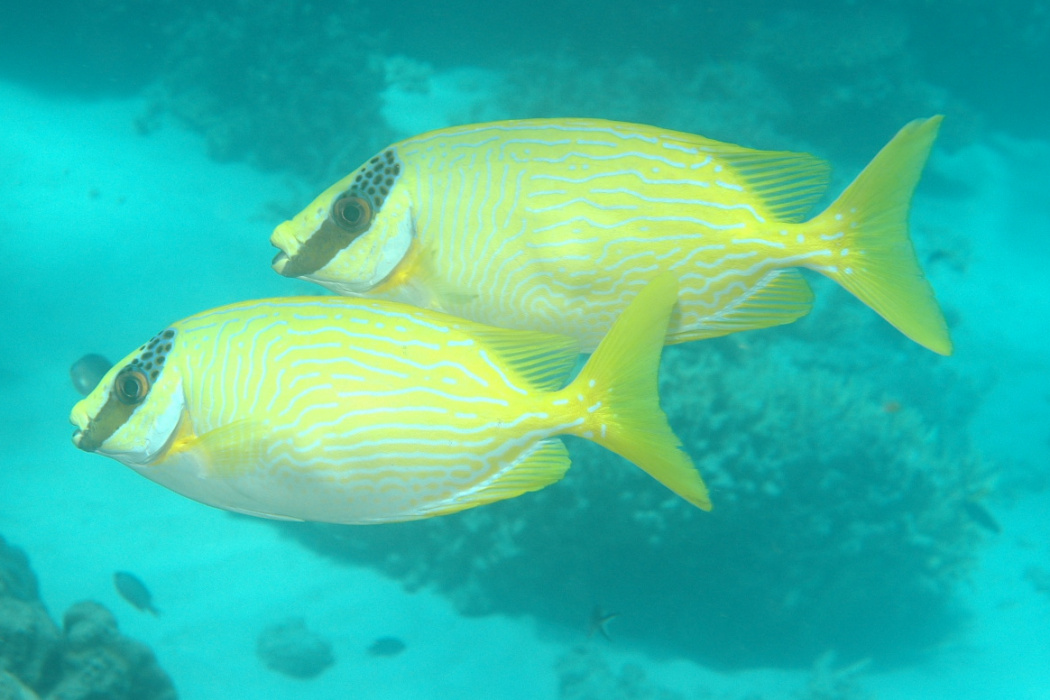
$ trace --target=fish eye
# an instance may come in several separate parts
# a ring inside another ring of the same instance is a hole
[[[146,375],[138,370],[127,370],[118,375],[114,383],[114,390],[118,399],[126,405],[135,405],[141,402],[146,396],[150,388],[150,384]]]
[[[373,215],[372,206],[368,200],[360,196],[352,194],[348,194],[337,199],[332,208],[332,218],[339,227],[352,234],[358,234],[366,230],[372,221]]]

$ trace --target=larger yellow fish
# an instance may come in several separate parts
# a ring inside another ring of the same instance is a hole
[[[808,154],[754,150],[650,126],[584,119],[524,120],[462,126],[426,133],[391,146],[323,193],[299,215],[275,229],[271,242],[280,249],[273,266],[282,275],[313,280],[338,293],[398,300],[491,324],[571,335],[591,350],[646,281],[668,271],[680,282],[679,308],[669,327],[667,342],[674,343],[791,322],[810,311],[813,294],[795,267],[816,270],[844,286],[913,340],[941,354],[951,353],[946,323],[913,252],[907,228],[910,200],[938,130],[940,116],[906,125],[832,205],[811,220],[802,219],[826,190],[828,164]]]
[[[176,492],[212,506],[260,516],[345,523],[370,523],[407,520],[448,513],[537,490],[562,478],[570,463],[560,433],[588,438],[630,459],[687,500],[704,509],[711,507],[703,481],[673,434],[658,404],[656,376],[662,342],[677,290],[672,277],[651,284],[628,309],[575,380],[563,387],[579,353],[573,339],[534,332],[499,329],[391,302],[330,297],[298,297],[245,302],[205,312],[172,325],[112,368],[89,396],[73,407],[74,443],[83,450],[109,456]]]

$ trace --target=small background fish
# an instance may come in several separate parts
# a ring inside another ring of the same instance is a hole
[[[380,657],[390,657],[398,655],[405,650],[406,644],[400,639],[395,637],[385,636],[376,639],[366,650],[369,655]]]
[[[1001,526],[988,509],[978,502],[973,500],[965,500],[962,505],[964,510],[971,519],[978,525],[984,529],[994,534],[1001,534],[1002,530]]]
[[[82,357],[70,367],[70,375],[74,388],[82,395],[89,395],[113,365],[102,355],[92,353]]]
[[[156,615],[160,614],[152,602],[151,594],[142,581],[134,575],[125,571],[118,571],[113,574],[114,585],[119,595],[136,608]]]

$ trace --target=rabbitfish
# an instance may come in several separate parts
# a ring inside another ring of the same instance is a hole
[[[805,219],[827,186],[829,165],[809,154],[755,150],[651,126],[585,119],[539,119],[467,125],[426,133],[390,146],[322,194],[294,218],[277,227],[270,240],[280,251],[272,265],[282,275],[312,280],[340,294],[397,300],[497,325],[573,335],[585,351],[593,349],[637,292],[655,276],[669,272],[679,280],[679,304],[665,342],[674,343],[791,322],[810,311],[813,294],[797,268],[814,269],[841,284],[909,337],[937,353],[950,354],[951,344],[943,315],[917,261],[908,232],[909,204],[942,119],[936,117],[907,124],[824,213]]]
[[[113,367],[92,394],[73,407],[74,443],[81,449],[111,457],[172,490],[212,506],[265,517],[349,523],[401,521],[448,513],[537,490],[562,478],[570,461],[559,435],[570,434],[592,440],[628,458],[696,506],[710,508],[705,485],[668,425],[657,398],[657,369],[665,331],[677,293],[676,281],[667,275],[652,282],[622,316],[576,378],[565,386],[579,352],[573,339],[536,332],[500,329],[392,302],[331,297],[299,297],[251,301],[207,311],[172,325]]]

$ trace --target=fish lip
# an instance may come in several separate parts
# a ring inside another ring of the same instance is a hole
[[[284,275],[283,271],[290,258],[284,251],[279,251],[274,257],[271,263],[271,267],[278,273]]]
[[[74,415],[70,417],[70,423],[74,426],[74,430],[71,439],[75,447],[83,451],[91,453],[96,451],[97,446],[93,447],[84,444],[85,438],[90,442],[87,434],[90,428],[90,421],[85,421]]]

